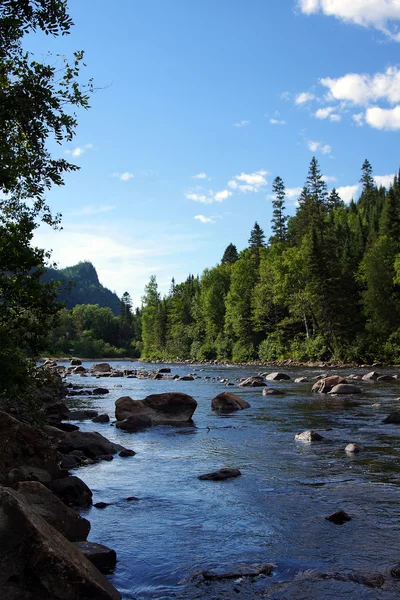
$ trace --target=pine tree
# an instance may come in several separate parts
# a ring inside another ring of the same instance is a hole
[[[235,263],[238,259],[238,252],[236,247],[234,244],[230,243],[226,248],[223,255],[221,262],[221,264],[231,264]]]
[[[363,192],[370,191],[375,188],[375,183],[372,174],[373,170],[371,165],[367,159],[365,159],[362,166],[362,175],[360,181],[363,187]]]
[[[265,236],[264,232],[256,221],[253,228],[251,231],[250,237],[248,241],[250,250],[258,250],[262,247],[265,247]]]
[[[330,193],[327,199],[327,204],[329,212],[330,211],[337,208],[342,208],[344,207],[344,203],[342,199],[340,197],[336,189],[337,188],[333,188]]]
[[[285,207],[285,188],[283,180],[279,176],[274,179],[272,188],[275,195],[275,198],[272,203],[273,207],[273,214],[271,227],[273,234],[270,239],[270,243],[279,242],[285,242],[287,235],[287,223],[288,217],[283,214]]]

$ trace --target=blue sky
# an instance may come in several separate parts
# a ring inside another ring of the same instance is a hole
[[[53,251],[53,258],[62,268],[83,260],[93,261],[102,283],[119,294],[129,290],[137,306],[150,275],[155,273],[161,293],[167,293],[172,276],[178,282],[218,263],[228,243],[234,243],[239,250],[245,247],[255,220],[270,235],[272,180],[281,175],[288,190],[287,211],[293,215],[299,190],[303,186],[312,156],[316,155],[329,187],[335,186],[346,202],[357,197],[361,163],[368,157],[379,183],[387,184],[399,168],[400,96],[400,0],[166,0],[68,0],[75,26],[69,36],[55,40],[39,34],[31,37],[28,46],[39,55],[47,50],[67,55],[84,48],[86,66],[82,79],[93,77],[98,90],[90,99],[92,109],[78,113],[79,126],[74,143],[60,147],[52,144],[51,151],[80,165],[81,170],[66,177],[66,186],[48,192],[48,203],[63,215],[63,232],[41,227],[36,236],[37,243]]]

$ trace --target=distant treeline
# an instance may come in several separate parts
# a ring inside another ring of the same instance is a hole
[[[177,285],[173,278],[169,292],[164,298],[159,293],[155,276],[151,276],[142,300],[142,308],[133,313],[129,296],[125,294],[120,304],[120,315],[116,317],[100,308],[78,306],[63,315],[65,330],[53,332],[52,347],[73,349],[74,353],[89,356],[87,342],[96,350],[93,340],[104,340],[96,356],[107,355],[113,345],[113,352],[129,352],[147,359],[227,359],[239,362],[255,360],[271,361],[289,358],[301,361],[334,359],[344,361],[400,361],[400,188],[398,175],[388,189],[376,186],[370,163],[365,159],[361,172],[362,192],[358,201],[345,205],[335,189],[328,191],[317,161],[312,158],[304,187],[298,199],[296,214],[288,219],[285,213],[285,185],[280,177],[275,177],[271,237],[267,241],[261,227],[256,222],[251,232],[247,248],[239,252],[234,244],[229,244],[219,265],[204,271],[201,277],[191,276]]]

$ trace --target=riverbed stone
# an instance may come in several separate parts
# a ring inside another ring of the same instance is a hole
[[[360,445],[356,443],[349,443],[345,448],[345,452],[351,454],[356,454],[362,451],[363,449],[364,448]]]
[[[265,378],[265,380],[270,381],[275,381],[290,380],[291,378],[290,376],[282,372],[274,372],[272,373],[264,374]]]
[[[382,422],[388,424],[400,424],[400,411],[398,410],[396,411],[394,411],[387,416]]]
[[[127,457],[133,456],[136,454],[133,450],[129,449],[123,449],[119,454],[119,456],[124,458]]]
[[[310,380],[306,377],[299,377],[294,380],[295,383],[308,383],[309,381]]]
[[[53,481],[52,486],[52,490],[54,494],[68,506],[81,508],[88,507],[92,504],[92,493],[89,487],[79,478],[75,476],[68,476],[63,478]]]
[[[90,370],[98,373],[108,373],[113,370],[112,369],[109,363],[103,362],[105,363],[101,363],[93,364]]]
[[[102,573],[108,573],[115,568],[117,559],[115,550],[111,549],[104,545],[92,542],[84,541],[74,543],[75,547]]]
[[[354,385],[350,384],[341,383],[341,384],[336,385],[327,393],[332,395],[337,394],[358,394],[362,393],[362,389]]]
[[[334,523],[334,524],[341,525],[348,521],[352,520],[351,516],[343,510],[341,509],[337,511],[324,518],[327,520]]]
[[[80,366],[82,365],[82,361],[80,359],[76,358],[72,358],[70,361],[70,365],[73,366]]]
[[[261,563],[263,564],[241,565],[237,565],[227,569],[225,568],[219,568],[201,571],[197,576],[199,575],[207,581],[219,581],[237,579],[244,577],[254,578],[263,575],[270,576],[272,573],[275,566],[271,563]]]
[[[280,390],[275,388],[271,388],[267,386],[263,388],[262,393],[263,396],[272,395],[283,395],[286,393],[282,390]]]
[[[87,458],[96,458],[105,455],[114,454],[124,449],[122,445],[114,443],[110,441],[99,433],[97,432],[89,432],[75,431],[70,433],[64,433],[58,444],[58,449],[61,453],[66,454],[70,453],[75,450],[82,451]]]
[[[92,419],[93,422],[96,423],[107,423],[111,420],[110,419],[108,414],[100,414]]]
[[[5,600],[69,600],[73,599],[102,600],[121,600],[120,594],[80,551],[60,533],[42,518],[36,512],[19,493],[8,488],[0,488],[0,581],[1,597]]]
[[[241,475],[240,470],[231,468],[222,468],[220,470],[198,476],[198,480],[204,480],[219,481],[227,479],[235,478]]]
[[[192,422],[192,416],[197,406],[196,400],[187,394],[178,392],[170,392],[166,393],[148,395],[144,400],[134,400],[127,396],[118,399],[115,404],[116,408],[115,414],[118,422],[123,421],[128,418],[142,416],[150,419],[151,425],[168,424],[172,425],[190,423]]]
[[[378,379],[380,375],[380,374],[374,371],[372,371],[362,376],[362,380],[367,381],[373,381]]]
[[[312,388],[312,392],[317,393],[327,393],[331,391],[333,387],[339,384],[346,384],[346,380],[342,377],[337,375],[332,375],[334,376],[325,377],[319,380],[314,384]]]
[[[295,436],[295,440],[309,443],[311,442],[320,441],[324,439],[323,436],[316,432],[312,430],[305,430],[307,431],[297,433]]]
[[[20,482],[39,482],[45,486],[49,486],[51,484],[52,478],[50,474],[47,470],[36,467],[26,466],[22,466],[11,470],[8,475],[8,483],[13,484]]]
[[[98,387],[92,390],[92,394],[95,395],[105,395],[110,393],[108,388]]]
[[[250,407],[250,404],[240,397],[230,392],[223,392],[219,394],[212,400],[211,405],[212,410],[220,412],[233,412],[238,410],[242,410]]]
[[[245,379],[241,381],[238,385],[238,387],[261,387],[265,385],[265,382],[263,377],[259,376],[253,376]]]
[[[90,530],[90,522],[86,519],[82,517],[73,510],[67,506],[47,488],[38,482],[29,481],[31,482],[22,482],[17,485],[16,489],[25,499],[28,503],[30,507],[48,523],[68,539],[73,542],[86,540]]]

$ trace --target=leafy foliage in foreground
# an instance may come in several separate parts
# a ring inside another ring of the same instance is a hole
[[[228,359],[241,362],[257,359],[272,361],[288,358],[317,361],[321,360],[364,361],[378,360],[400,362],[400,184],[397,175],[388,190],[375,184],[370,163],[366,160],[362,166],[362,192],[358,201],[345,205],[335,188],[329,194],[317,160],[312,158],[304,187],[300,195],[296,215],[288,219],[285,215],[285,188],[282,178],[276,177],[273,187],[276,198],[273,204],[272,235],[267,246],[263,230],[256,222],[249,238],[249,247],[238,254],[233,243],[227,247],[220,264],[204,271],[201,278],[190,275],[183,283],[172,285],[168,295],[161,299],[154,275],[145,290],[142,309],[143,337],[143,357],[150,358]]]

